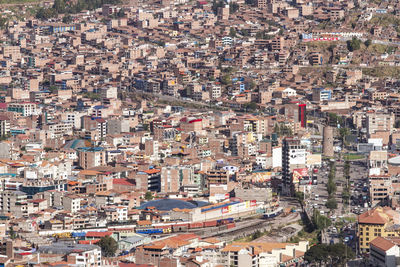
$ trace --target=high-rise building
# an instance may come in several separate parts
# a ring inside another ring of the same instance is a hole
[[[79,149],[79,164],[81,168],[87,169],[99,166],[105,166],[106,164],[106,157],[104,149],[100,147],[89,148],[87,147],[83,147]]]
[[[2,136],[6,135],[10,133],[10,119],[6,116],[4,116],[0,115],[0,136]]]
[[[368,253],[370,249],[370,244],[375,238],[380,237],[399,237],[399,226],[396,222],[397,212],[393,210],[389,207],[379,207],[374,209],[366,211],[358,216],[358,233],[357,231],[360,252],[364,253]]]
[[[289,138],[283,139],[282,158],[282,194],[287,195],[291,195],[294,193],[293,176],[292,174],[294,169],[300,169],[306,167],[306,153],[305,146],[301,144],[300,139]]]
[[[298,121],[300,122],[301,126],[301,127],[306,128],[307,123],[306,112],[306,104],[299,104],[298,107],[299,111],[298,112]]]
[[[366,114],[366,121],[367,131],[369,135],[374,133],[379,130],[392,132],[392,131],[394,127],[395,117],[393,113],[370,112]]]

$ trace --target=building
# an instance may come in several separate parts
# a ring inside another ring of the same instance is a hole
[[[317,52],[312,52],[309,57],[309,61],[311,65],[315,66],[316,65],[322,65],[323,61],[323,58],[321,54]]]
[[[34,103],[25,102],[23,103],[10,103],[7,108],[8,111],[11,112],[15,112],[20,114],[20,115],[25,117],[26,116],[36,115],[38,114],[37,105]]]
[[[10,132],[10,121],[8,117],[6,116],[0,116],[0,136],[4,136],[9,134]]]
[[[331,100],[332,96],[332,91],[324,88],[313,88],[312,91],[312,100],[318,102],[322,101],[326,101]]]
[[[370,252],[370,244],[375,238],[380,237],[399,237],[400,235],[399,227],[400,221],[400,214],[388,207],[379,207],[367,211],[363,213],[358,216],[358,229],[357,233],[359,242],[359,248],[362,253],[366,253]]]
[[[48,255],[52,258],[56,258],[58,255],[62,258],[66,258],[67,263],[73,265],[77,265],[86,267],[93,266],[101,266],[101,248],[95,245],[79,244],[75,244],[71,242],[57,242],[47,246],[40,246],[38,250],[41,255],[43,254]],[[41,260],[46,261],[45,258],[41,258]]]
[[[389,131],[391,134],[393,129],[395,121],[395,118],[393,113],[387,113],[375,112],[373,111],[366,114],[366,124],[367,132],[368,134],[372,134],[379,130],[384,131]]]
[[[287,138],[283,140],[282,155],[282,193],[286,195],[293,195],[294,191],[292,175],[294,169],[304,168],[306,163],[306,153],[305,146],[301,144],[300,139]]]
[[[394,267],[398,266],[398,260],[400,257],[400,238],[396,237],[378,237],[370,242],[370,262],[373,266],[390,267]]]
[[[257,242],[247,243],[235,242],[226,246],[226,247],[222,249],[221,261],[225,263],[221,266],[253,267],[260,266],[292,266],[292,264],[301,264],[305,253],[309,247],[308,241],[302,241],[297,244],[293,243],[277,243]]]
[[[29,211],[28,212],[27,194],[23,192],[19,191],[16,191],[7,190],[0,192],[0,210],[4,213],[11,213],[15,216],[19,216],[28,215]]]
[[[298,121],[300,122],[300,126],[304,128],[306,128],[307,123],[306,112],[306,104],[299,104],[298,107],[299,111],[298,109]]]
[[[206,179],[208,187],[208,189],[211,184],[227,184],[229,180],[229,175],[228,171],[224,170],[211,170],[206,173]]]
[[[99,147],[92,147],[94,148],[88,147],[83,147],[78,150],[79,163],[80,167],[85,168],[83,169],[88,169],[99,166],[105,166],[106,164],[106,154],[103,148]]]

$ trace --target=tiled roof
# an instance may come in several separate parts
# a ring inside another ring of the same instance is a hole
[[[395,244],[389,240],[385,238],[381,237],[377,237],[371,241],[370,244],[371,245],[383,251],[387,251],[388,250],[394,246],[395,246]]]
[[[359,223],[372,224],[380,224],[382,225],[388,222],[390,220],[389,219],[388,215],[384,213],[382,209],[372,209],[374,210],[370,210],[363,213],[358,216],[358,221]]]

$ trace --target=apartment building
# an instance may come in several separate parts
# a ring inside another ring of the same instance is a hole
[[[92,147],[94,148],[87,147],[83,147],[78,150],[79,165],[83,168],[88,169],[99,166],[105,166],[106,164],[106,154],[104,149],[100,147]]]
[[[359,248],[362,253],[366,253],[370,252],[370,244],[375,238],[380,237],[400,237],[399,227],[398,226],[400,222],[400,215],[395,211],[388,207],[378,207],[371,210],[366,211],[358,216],[358,229],[357,231]]]
[[[379,130],[384,131],[389,131],[391,134],[394,126],[395,118],[393,113],[387,113],[371,111],[371,112],[366,113],[366,123],[367,133],[370,134],[374,133]]]

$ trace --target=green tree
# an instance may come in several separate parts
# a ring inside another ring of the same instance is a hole
[[[55,0],[54,3],[53,7],[57,13],[62,14],[66,11],[66,4],[64,0]]]
[[[344,147],[345,146],[346,138],[350,133],[350,132],[349,128],[340,128],[339,131],[339,135],[342,142],[342,146]]]
[[[212,9],[215,15],[216,14],[218,13],[218,8],[223,7],[224,7],[225,4],[223,0],[217,0],[219,1],[213,0]]]
[[[232,14],[238,11],[239,9],[239,5],[237,3],[233,2],[232,1],[229,5],[230,14]]]
[[[352,52],[360,49],[361,47],[361,40],[360,40],[355,37],[352,38],[354,39],[347,41],[347,46],[348,50]]]
[[[9,237],[12,239],[16,239],[17,237],[17,235],[12,226],[10,226],[9,229]]]
[[[303,204],[304,202],[304,193],[300,191],[296,191],[295,193],[295,197],[299,202],[299,203]]]
[[[373,42],[369,39],[367,39],[364,44],[365,44],[366,47],[369,47],[372,43]]]
[[[104,236],[106,237],[102,237],[98,243],[95,244],[101,248],[102,254],[106,257],[111,257],[115,256],[115,254],[118,248],[118,245],[116,241],[110,236]]]
[[[240,31],[242,36],[250,36],[250,33],[248,29],[243,29]]]
[[[253,111],[257,110],[258,106],[255,102],[252,102],[244,104],[244,107],[246,111]]]
[[[319,267],[323,263],[329,263],[333,266],[337,266],[345,264],[347,260],[354,259],[355,255],[351,248],[343,244],[335,244],[331,245],[321,244],[317,244],[309,249],[305,254],[304,257],[305,260],[310,263],[318,263]]]
[[[8,23],[8,19],[4,17],[0,16],[0,28],[3,29],[7,28]]]
[[[64,24],[65,23],[68,24],[72,22],[73,20],[72,16],[68,14],[64,16],[62,20]]]
[[[236,29],[232,27],[230,29],[229,36],[233,38],[236,37]]]
[[[147,191],[145,195],[145,199],[148,200],[152,200],[153,199],[153,195],[152,192],[148,191]]]
[[[281,135],[280,124],[278,123],[276,123],[274,127],[274,133],[276,133],[279,137]]]
[[[318,263],[320,267],[322,264],[322,263],[326,261],[328,256],[328,252],[326,248],[327,246],[324,244],[319,244],[314,246],[313,246],[305,253],[304,258],[307,262],[312,263]]]
[[[221,82],[223,85],[227,85],[231,83],[231,79],[230,75],[226,74],[228,75],[223,75],[221,78]]]
[[[328,195],[331,195],[335,193],[337,188],[336,189],[336,185],[335,183],[332,179],[328,179],[327,187]]]
[[[331,220],[327,217],[323,215],[321,215],[319,211],[315,209],[314,209],[312,217],[312,223],[315,227],[318,230],[322,230],[331,225]]]
[[[42,7],[38,9],[36,13],[36,18],[39,19],[47,20],[49,19],[57,16],[57,13],[55,9],[51,8],[46,8]]]
[[[332,210],[337,209],[337,202],[335,198],[333,197],[331,198],[329,198],[326,203],[327,204],[325,204],[328,209]]]

